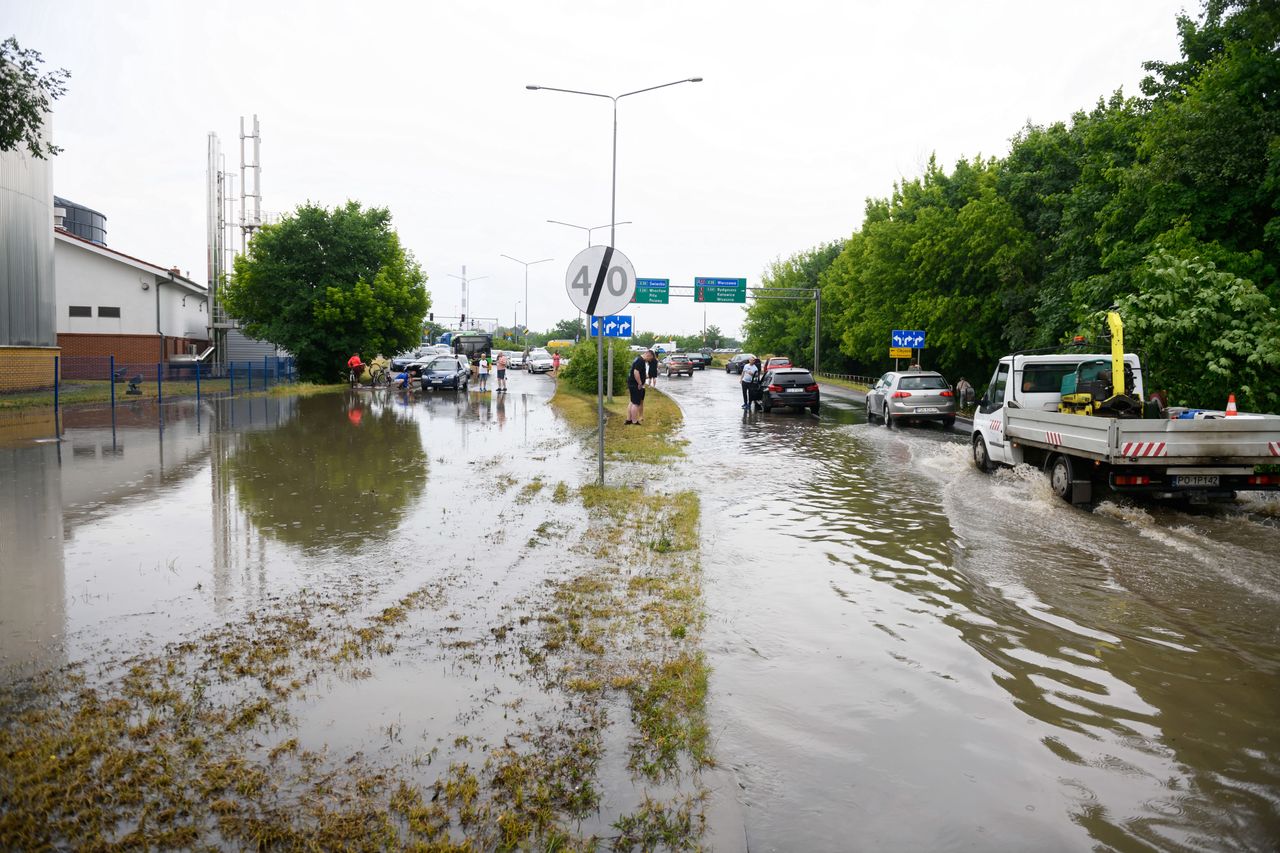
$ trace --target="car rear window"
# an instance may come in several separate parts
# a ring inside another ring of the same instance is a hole
[[[775,381],[793,385],[796,384],[802,384],[806,385],[814,383],[814,379],[810,373],[802,371],[779,371],[773,374]]]
[[[901,378],[898,386],[900,390],[923,390],[946,389],[950,387],[941,376],[905,376]]]

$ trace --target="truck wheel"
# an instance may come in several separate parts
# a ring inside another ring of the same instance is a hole
[[[975,434],[973,438],[972,453],[975,466],[981,471],[985,473],[989,473],[993,471],[994,467],[991,462],[986,444],[984,440],[980,434]]]
[[[1069,457],[1058,453],[1052,460],[1048,469],[1051,489],[1055,495],[1064,500],[1071,502],[1073,488],[1072,484],[1074,477],[1073,467]]]

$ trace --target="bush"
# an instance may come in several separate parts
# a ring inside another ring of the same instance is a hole
[[[569,363],[561,368],[560,379],[567,382],[572,388],[587,393],[595,393],[597,389],[597,353],[595,341],[589,340],[577,344],[570,352]],[[627,343],[621,339],[607,339],[614,352],[614,394],[625,393],[626,377],[631,364],[636,356],[630,351]],[[608,350],[605,354],[607,366]]]

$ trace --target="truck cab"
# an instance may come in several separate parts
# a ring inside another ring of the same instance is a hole
[[[1026,462],[1024,447],[1007,439],[1005,408],[1057,412],[1062,398],[1063,379],[1074,374],[1080,365],[1110,358],[1110,356],[1093,353],[1021,355],[1016,354],[1003,357],[996,366],[986,389],[979,400],[974,417],[975,461],[980,467],[988,470],[995,465],[1014,465]],[[1145,395],[1141,363],[1137,354],[1125,353],[1126,375],[1132,375],[1134,396],[1143,399]],[[979,448],[976,440],[980,436],[986,447]],[[982,452],[988,457],[984,462],[977,458]]]

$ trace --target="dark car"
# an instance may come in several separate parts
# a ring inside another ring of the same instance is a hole
[[[869,424],[881,419],[886,426],[913,420],[938,420],[947,428],[954,424],[956,416],[956,398],[951,387],[942,375],[935,371],[892,371],[883,375],[866,393],[866,410]]]
[[[786,406],[795,409],[807,408],[816,415],[820,410],[820,389],[811,373],[803,368],[786,367],[774,369],[765,375],[761,404],[764,411],[768,412],[777,407]]]
[[[695,369],[704,370],[711,363],[711,355],[700,352],[690,352],[687,356]]]
[[[439,356],[423,365],[421,372],[421,385],[424,390],[445,389],[466,390],[471,376],[470,364],[465,356]]]
[[[738,353],[731,358],[726,362],[725,369],[726,373],[735,374],[741,374],[744,365],[755,357],[749,353]]]
[[[662,359],[659,363],[659,372],[669,377],[675,375],[683,375],[692,377],[694,366],[689,356],[682,354],[672,354]]]

